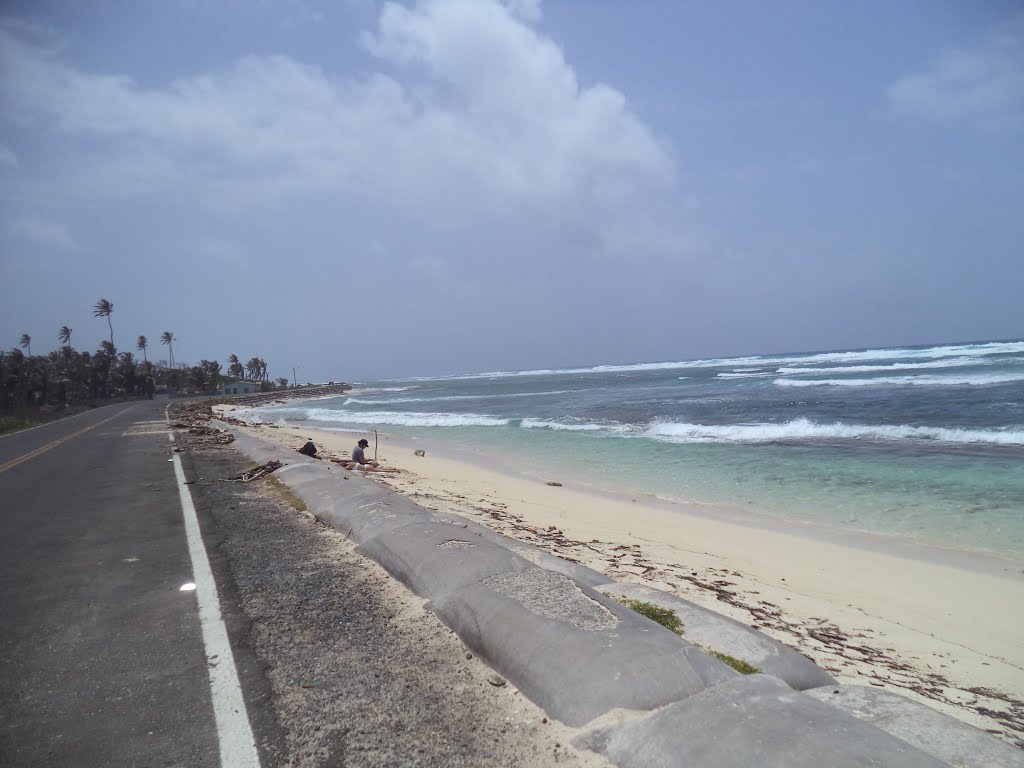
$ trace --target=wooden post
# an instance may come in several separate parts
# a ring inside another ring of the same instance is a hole
[[[377,454],[378,434],[376,429],[375,432],[375,444],[374,457],[374,461],[378,460],[377,459]]]

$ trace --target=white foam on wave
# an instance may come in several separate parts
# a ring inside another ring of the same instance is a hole
[[[496,399],[511,397],[537,397],[547,395],[565,394],[572,390],[555,390],[551,391],[465,395],[455,395],[428,397],[382,398],[367,399],[357,398],[349,398],[342,404],[367,404],[371,405],[394,404],[416,402],[439,402]]]
[[[312,421],[326,423],[370,424],[381,425],[425,427],[502,426],[508,425],[511,419],[479,414],[431,413],[375,411],[358,411],[312,408],[305,409],[290,409],[286,412],[274,411],[272,415],[281,417],[283,423],[302,421]],[[231,414],[242,420],[252,424],[264,423],[260,411],[238,411]]]
[[[905,425],[874,425],[833,423],[824,425],[802,418],[787,422],[726,425],[707,425],[671,422],[653,423],[643,436],[668,442],[685,443],[752,443],[821,440],[925,441],[956,443],[984,443],[1004,445],[1024,445],[1024,431],[969,430],[956,428],[924,427]]]
[[[419,402],[427,401],[433,399],[466,399],[464,398],[435,398],[410,397],[406,398],[383,398],[375,399],[349,398],[344,401],[343,405],[358,404],[369,404],[374,405],[400,403]]]
[[[941,369],[980,365],[984,363],[980,357],[965,357],[961,358],[944,359],[913,363],[901,362],[879,365],[857,365],[826,367],[780,367],[774,373],[785,375],[795,375],[888,372],[893,371],[927,369]],[[1024,360],[1024,358],[1011,358],[1012,362],[1018,362]]]
[[[776,375],[775,371],[759,371],[741,372],[724,372],[717,374],[716,378],[723,379],[763,378]]]
[[[880,360],[926,360],[967,356],[976,358],[1017,353],[1024,353],[1024,341],[990,342],[975,344],[943,345],[924,348],[910,348],[904,347],[871,349],[867,350],[812,353],[796,355],[758,355],[728,358],[717,358],[664,362],[624,364],[606,364],[587,367],[514,371],[497,371],[437,377],[444,380],[487,379],[514,377],[574,374],[633,372],[712,367],[733,368],[788,365],[812,365],[820,363],[858,362]],[[429,380],[424,378],[407,380]]]
[[[972,376],[957,376],[925,375],[847,379],[776,379],[773,383],[778,386],[792,387],[836,386],[841,387],[863,387],[884,385],[893,386],[987,386],[1020,381],[1024,381],[1024,373],[1011,373],[1009,374],[984,374]]]
[[[571,423],[552,421],[530,418],[526,418],[521,420],[521,427],[528,429],[548,429],[558,431],[596,432],[598,431],[620,433],[630,431],[625,425],[617,424]]]

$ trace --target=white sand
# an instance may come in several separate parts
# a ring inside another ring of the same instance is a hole
[[[378,458],[404,473],[377,478],[431,508],[456,512],[609,574],[611,580],[630,581],[659,587],[752,625],[804,652],[844,683],[884,686],[1015,741],[1024,737],[1022,717],[1024,695],[1024,564],[909,544],[885,537],[838,532],[803,524],[789,524],[736,511],[593,493],[555,476],[546,479],[565,483],[557,488],[518,472],[445,457],[428,448],[426,457],[414,457],[413,446],[383,435]],[[325,456],[347,457],[357,435],[314,431],[304,427],[251,427],[254,434],[296,448],[311,438]]]

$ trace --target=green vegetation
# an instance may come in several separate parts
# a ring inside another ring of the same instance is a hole
[[[116,307],[105,297],[93,305],[92,316],[108,322],[108,332],[95,352],[77,350],[72,345],[72,329],[65,324],[56,330],[55,338],[60,345],[45,354],[33,354],[32,337],[26,333],[20,334],[18,344],[8,350],[0,349],[0,426],[0,432],[12,431],[67,415],[72,411],[119,400],[151,397],[158,391],[185,394],[211,393],[230,381],[243,378],[258,383],[261,392],[273,390],[266,360],[254,356],[243,364],[236,355],[229,355],[229,370],[223,374],[221,363],[215,360],[201,360],[198,366],[176,361],[173,332],[164,330],[158,338],[169,354],[166,360],[148,361],[149,341],[145,335],[138,335],[135,349],[143,354],[143,361],[138,361],[133,352],[116,350],[112,319]],[[281,388],[287,387],[287,379],[279,378],[276,385]]]
[[[634,600],[614,598],[622,604],[662,625],[679,636],[684,636],[684,628],[682,622],[676,613],[669,609],[662,608],[652,603]],[[760,669],[740,659],[705,646],[694,644],[699,648],[725,663],[740,673],[745,675],[761,673]]]
[[[8,417],[4,417],[0,416],[0,434],[5,434],[9,432],[13,432],[35,426],[40,422],[24,418]]]
[[[299,512],[307,512],[308,508],[305,502],[294,494],[284,483],[277,478],[269,475],[265,478],[267,484],[280,498],[283,502],[294,509]]]
[[[624,605],[654,621],[680,636],[684,635],[684,628],[682,622],[674,611],[662,608],[652,603],[634,600],[623,599],[619,601]]]
[[[744,661],[712,649],[698,646],[715,657],[727,664],[740,673],[745,675],[761,673],[761,670]]]

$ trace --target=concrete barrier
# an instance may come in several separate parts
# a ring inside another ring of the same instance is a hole
[[[1024,751],[992,737],[987,733],[935,710],[926,705],[881,688],[843,685],[822,687],[805,692],[812,697],[875,726],[950,765],[960,768],[1024,768]]]
[[[467,586],[429,605],[432,610],[477,654],[505,676],[550,715],[572,726],[580,726],[614,708],[649,710],[697,693],[716,681],[736,675],[729,667],[690,646],[666,629],[560,574],[531,566],[528,570],[501,574]]]
[[[486,539],[464,519],[439,520],[431,519],[412,522],[382,533],[361,543],[357,548],[359,552],[377,561],[392,575],[408,586],[417,594],[427,599],[436,600],[459,588],[497,574],[537,568],[510,550]]]
[[[500,543],[541,568],[547,569],[566,576],[581,584],[593,587],[607,583],[608,579],[607,575],[572,561],[566,560],[532,544],[507,537],[490,529],[486,529],[484,536],[490,540]]]
[[[692,643],[727,654],[750,664],[762,672],[775,676],[797,690],[835,684],[836,680],[803,654],[751,627],[686,600],[648,586],[615,582],[603,584],[595,588],[602,593],[650,603],[675,612],[684,625],[684,636]]]
[[[576,745],[599,752],[621,768],[668,766],[762,766],[860,768],[864,766],[943,766],[1024,768],[1024,753],[988,734],[907,699],[879,689],[840,685],[803,655],[752,628],[667,593],[639,585],[608,583],[606,576],[522,542],[517,542],[456,515],[433,512],[371,480],[232,429],[238,449],[255,461],[282,460],[286,465],[275,474],[305,501],[310,511],[350,537],[363,553],[377,560],[417,593],[432,600],[427,606],[473,650],[553,717],[577,728],[614,709],[653,712],[618,725],[598,729],[577,738]],[[610,599],[603,593],[650,602],[676,612],[684,622],[686,640]],[[743,660],[782,679],[765,674],[742,676],[692,644],[687,639]],[[807,695],[789,688],[812,688]]]
[[[621,768],[665,768],[683,766],[726,768],[891,768],[939,768],[946,765],[903,741],[800,692],[794,691],[777,679],[766,675],[749,675],[730,680],[648,715],[619,725],[604,727],[578,737],[573,744],[602,754]]]

